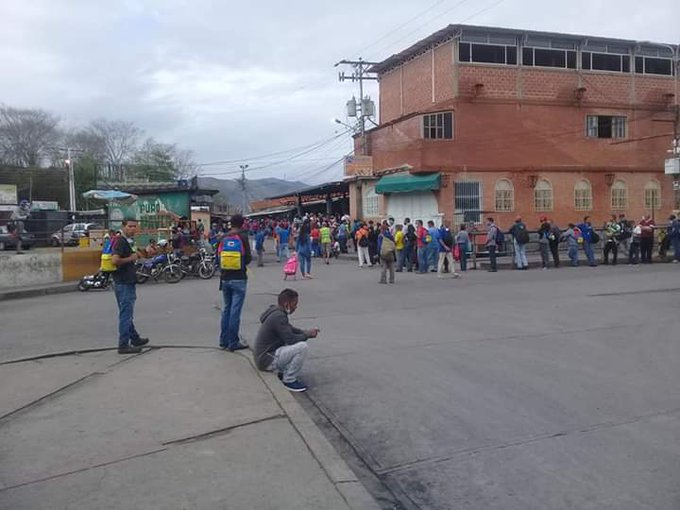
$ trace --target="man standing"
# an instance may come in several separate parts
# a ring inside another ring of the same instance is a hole
[[[538,231],[539,240],[538,241],[542,264],[542,269],[545,270],[549,269],[549,248],[551,231],[551,227],[546,216],[542,216],[540,219],[541,224],[540,225]]]
[[[578,258],[578,248],[579,244],[578,242],[580,234],[577,234],[576,227],[573,223],[568,223],[568,229],[562,234],[561,239],[567,242],[568,251],[568,255],[572,267],[576,267],[579,265]]]
[[[609,255],[611,251],[613,257],[612,264],[617,266],[618,248],[618,239],[621,233],[621,228],[617,220],[616,215],[612,214],[610,221],[605,224],[605,243],[603,256],[604,260],[603,261],[604,265],[609,265]]]
[[[418,274],[423,274],[427,273],[428,266],[427,251],[427,247],[430,241],[428,231],[424,228],[422,220],[416,220],[417,251],[418,269]]]
[[[16,254],[22,254],[22,237],[25,231],[25,221],[29,218],[31,206],[27,200],[22,200],[19,205],[12,212],[10,220],[11,219],[13,226],[12,234],[16,237]]]
[[[408,272],[412,272],[413,262],[415,251],[416,249],[417,237],[415,229],[409,218],[405,218],[404,229],[404,241],[405,239],[404,248],[403,260]]]
[[[497,272],[497,268],[496,253],[498,235],[499,229],[494,222],[494,219],[491,217],[487,217],[487,238],[486,245],[489,255],[489,259],[490,265],[489,272]]]
[[[231,228],[220,244],[218,250],[218,258],[220,262],[221,273],[220,288],[222,292],[224,301],[221,319],[221,330],[219,340],[220,348],[228,350],[232,352],[248,348],[239,340],[239,333],[241,312],[245,298],[247,285],[247,266],[252,259],[248,236],[242,229],[244,222],[243,216],[237,214],[231,217]]]
[[[515,255],[515,261],[517,269],[522,270],[528,269],[528,263],[526,253],[526,246],[529,241],[529,235],[525,225],[522,221],[521,217],[517,217],[515,222],[509,232],[512,235]]]
[[[680,220],[674,215],[669,216],[669,224],[667,230],[667,234],[674,251],[674,256],[673,263],[677,263],[680,262]]]
[[[449,272],[453,278],[457,278],[461,275],[455,272],[453,252],[454,240],[453,235],[445,221],[443,222],[438,234],[438,243],[439,245],[437,270],[438,278],[443,278],[444,265],[445,261],[448,263]]]
[[[289,246],[290,230],[287,222],[283,222],[278,226],[276,228],[276,232],[278,244],[278,252],[277,250],[278,262],[280,263],[282,259],[285,261],[290,257]]]
[[[630,224],[627,220],[625,214],[621,213],[618,217],[618,223],[620,227],[620,233],[617,240],[619,241],[619,247],[623,254],[629,253],[632,235],[632,228]]]
[[[583,240],[583,248],[590,267],[597,267],[593,247],[593,230],[592,225],[590,221],[589,216],[585,216],[582,223],[577,226],[581,233]]]
[[[559,249],[559,245],[561,237],[561,232],[560,227],[556,225],[554,221],[548,218],[548,222],[550,226],[550,233],[548,237],[549,243],[549,248],[551,252],[553,259],[555,268],[560,267]]]
[[[437,271],[438,256],[440,248],[439,239],[439,230],[435,226],[434,221],[429,220],[427,224],[428,235],[430,240],[427,249],[428,265],[431,269],[432,273]]]
[[[331,233],[331,230],[327,221],[324,221],[321,229],[320,230],[320,236],[321,248],[324,260],[327,265],[330,263],[331,249],[331,245],[333,241]]]
[[[370,258],[369,247],[369,232],[367,227],[364,223],[358,229],[355,236],[355,240],[360,269],[365,263],[368,267],[372,267],[372,262]]]
[[[285,387],[293,392],[304,392],[307,388],[304,383],[297,378],[301,370],[308,351],[307,339],[317,337],[320,329],[303,330],[293,327],[289,322],[288,316],[296,311],[298,303],[298,293],[292,289],[284,289],[278,296],[277,305],[271,305],[262,315],[260,319],[261,325],[254,343],[254,359],[258,370],[276,372]]]
[[[137,229],[137,221],[131,219],[122,221],[122,234],[113,247],[111,260],[117,269],[113,273],[115,295],[119,311],[119,333],[118,354],[133,354],[141,352],[141,347],[149,342],[149,338],[141,338],[135,327],[133,320],[136,297],[136,275],[135,262],[140,257],[134,249],[134,239]]]
[[[648,216],[643,216],[639,224],[641,228],[640,243],[640,254],[641,263],[652,264],[652,256],[654,237],[654,230],[655,222]]]

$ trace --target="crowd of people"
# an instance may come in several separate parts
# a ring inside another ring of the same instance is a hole
[[[658,234],[660,253],[663,257],[672,248],[675,262],[680,261],[680,220],[672,214],[666,227],[657,229],[652,218],[644,215],[639,222],[630,221],[623,215],[614,215],[599,229],[595,228],[587,215],[579,224],[569,223],[564,231],[546,216],[539,217],[537,231],[531,232],[519,216],[506,232],[498,226],[492,217],[486,218],[486,230],[470,232],[464,223],[454,233],[446,220],[440,226],[417,219],[412,223],[409,217],[399,224],[392,217],[380,222],[352,220],[348,217],[314,216],[297,217],[290,221],[269,219],[249,221],[235,214],[228,225],[213,224],[208,234],[197,228],[199,241],[207,239],[216,249],[223,305],[218,342],[221,349],[231,352],[249,348],[240,337],[241,310],[245,301],[248,276],[247,266],[252,262],[251,238],[253,238],[258,265],[262,265],[265,241],[269,236],[275,240],[276,257],[279,263],[284,262],[284,278],[297,275],[298,265],[303,278],[311,278],[312,257],[319,257],[328,265],[334,250],[347,254],[353,246],[360,268],[381,265],[380,284],[394,284],[396,272],[437,273],[439,277],[460,277],[455,267],[457,262],[462,272],[467,270],[468,254],[489,256],[488,270],[496,273],[498,250],[506,251],[511,242],[515,268],[528,270],[527,247],[536,234],[543,269],[560,266],[560,243],[566,243],[570,266],[579,266],[579,251],[583,250],[588,265],[596,266],[595,246],[602,242],[602,262],[617,265],[619,253],[627,255],[629,264],[651,264],[655,235]],[[290,325],[288,317],[297,309],[299,296],[294,289],[283,289],[276,302],[262,314],[260,329],[252,347],[257,367],[262,370],[273,371],[290,391],[299,392],[308,389],[298,376],[307,353],[307,340],[317,336],[320,329],[302,330]],[[133,320],[136,297],[134,263],[140,257],[153,256],[160,247],[152,243],[143,252],[133,249],[138,222],[126,219],[115,243],[110,242],[110,263],[116,285],[115,293],[119,311],[119,354],[136,354],[150,341],[138,333]],[[179,226],[173,233],[173,249],[185,235]],[[483,244],[476,243],[480,236]]]

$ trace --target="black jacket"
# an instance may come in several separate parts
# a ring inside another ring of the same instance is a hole
[[[288,316],[282,308],[276,305],[271,305],[260,317],[261,325],[256,337],[254,345],[254,357],[256,365],[260,370],[267,370],[272,363],[274,354],[277,349],[285,345],[293,345],[309,338],[305,331],[294,327],[289,323]]]

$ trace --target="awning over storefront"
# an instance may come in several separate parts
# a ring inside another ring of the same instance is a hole
[[[440,187],[441,174],[439,172],[435,173],[422,175],[406,174],[387,175],[380,178],[375,187],[375,192],[380,194],[391,193],[406,193],[410,192],[438,190]]]

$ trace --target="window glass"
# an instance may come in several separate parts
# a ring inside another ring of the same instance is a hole
[[[576,183],[574,190],[574,206],[575,210],[579,210],[583,211],[592,209],[592,188],[590,184],[587,180],[581,180]]]
[[[638,74],[643,74],[644,72],[644,59],[645,58],[637,56],[639,57],[635,57],[635,72]]]
[[[645,209],[649,210],[653,209],[658,210],[661,206],[661,189],[660,184],[656,181],[649,181],[645,186],[645,192],[644,197],[645,205],[644,203]]]
[[[472,44],[472,62],[505,64],[505,46],[484,45],[478,44]]]
[[[621,60],[621,56],[617,55],[597,53],[592,53],[592,70],[615,71],[620,72],[622,69]]]
[[[591,69],[591,53],[587,52],[583,52],[581,57],[582,65],[582,69],[589,70]]]
[[[628,205],[628,198],[627,187],[625,183],[620,180],[616,180],[612,186],[611,191],[611,206],[612,210],[622,211],[627,209]]]
[[[495,210],[498,212],[510,212],[514,210],[514,191],[512,183],[506,179],[502,179],[497,182],[495,188]]]
[[[534,51],[534,66],[549,67],[566,68],[566,58],[565,51],[559,50],[554,50],[540,49],[536,48]]]
[[[533,57],[533,48],[523,48],[523,65],[529,66],[533,66],[534,62]]]
[[[429,114],[423,116],[423,138],[428,139],[453,139],[453,112],[443,112],[441,113]]]
[[[551,183],[544,179],[540,179],[537,183],[534,189],[534,207],[535,211],[552,211],[553,207],[553,192]]]
[[[576,52],[574,51],[567,51],[567,67],[571,69],[575,69],[577,67],[576,64]]]
[[[645,57],[644,68],[645,75],[646,74],[672,75],[672,65],[671,60],[667,59],[653,58],[649,57]]]
[[[507,64],[516,65],[517,63],[517,47],[507,46],[506,49],[506,60]]]
[[[459,43],[459,61],[462,62],[469,62],[470,60],[470,44],[468,43]]]

